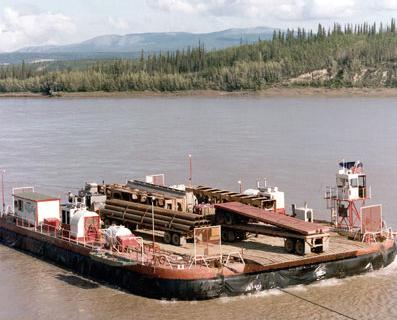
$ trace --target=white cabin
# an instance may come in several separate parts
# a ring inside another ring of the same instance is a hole
[[[366,179],[366,175],[363,171],[363,167],[361,162],[357,161],[353,162],[340,162],[340,168],[336,176],[337,190],[337,198],[341,200],[357,200],[364,199],[368,198],[367,191]]]
[[[27,191],[16,194],[13,194],[14,210],[15,215],[20,218],[23,219],[33,225],[39,225],[43,223],[44,219],[55,218],[60,219],[60,199],[58,198],[46,195],[32,191]]]
[[[330,209],[331,215],[331,221],[335,226],[342,227],[342,226],[350,229],[355,228],[359,228],[361,223],[360,212],[360,208],[366,200],[371,198],[371,189],[367,184],[366,174],[364,173],[362,161],[351,161],[347,162],[343,161],[339,163],[339,169],[336,175],[336,187],[327,186],[324,198],[327,200],[327,208]]]

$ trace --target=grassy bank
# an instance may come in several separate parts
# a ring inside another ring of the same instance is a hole
[[[40,93],[23,92],[13,93],[0,93],[0,98],[40,98],[45,99],[90,98],[112,98],[157,97],[195,97],[199,98],[214,97],[242,97],[246,96],[255,97],[340,97],[397,97],[397,88],[318,88],[312,88],[310,87],[300,88],[274,87],[268,89],[252,91],[238,91],[230,92],[211,90],[192,90],[168,92],[140,91],[142,92],[131,91],[115,92],[96,91],[88,92],[65,92],[55,96],[51,96]]]

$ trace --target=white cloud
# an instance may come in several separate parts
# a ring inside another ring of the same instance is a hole
[[[335,0],[331,1],[317,0],[313,0],[307,2],[306,9],[308,14],[307,16],[313,19],[336,18],[353,16],[356,12],[359,7],[359,3],[353,0]]]
[[[348,17],[356,14],[359,9],[364,10],[366,6],[360,6],[363,0],[332,0],[333,1],[325,0],[148,0],[148,3],[154,8],[171,12],[175,12],[179,11],[184,13],[193,14],[197,13],[210,15],[220,17],[241,17],[263,19],[277,19],[283,21],[287,20],[320,19],[330,18],[337,19],[340,17]],[[397,8],[397,0],[383,0],[385,6],[394,6]]]
[[[69,17],[62,14],[56,14],[48,12],[44,13],[30,13],[22,14],[15,9],[7,6],[0,15],[0,52],[5,51],[11,51],[27,45],[49,45],[62,43],[69,36],[75,33],[76,27],[72,19]]]
[[[397,10],[397,1],[395,0],[383,0],[378,4],[385,10]]]
[[[158,0],[152,1],[150,0],[149,3],[150,4],[158,7],[159,9],[171,12],[176,11],[182,12],[185,13],[196,13],[200,12],[205,11],[209,8],[207,3],[204,2],[208,2],[206,1],[190,0],[192,1],[182,0]],[[216,1],[209,1],[210,2],[218,2]]]
[[[157,18],[152,25],[163,25],[158,29],[165,28],[169,30],[184,30],[198,32],[219,30],[229,28],[263,26],[285,28],[293,28],[302,27],[315,29],[318,23],[331,27],[334,22],[347,23],[378,22],[388,23],[397,9],[397,0],[381,0],[377,1],[367,0],[146,0],[146,4]]]
[[[110,26],[111,27],[120,30],[128,30],[130,27],[128,20],[118,17],[108,17],[108,22]]]
[[[180,12],[187,14],[207,14],[212,16],[225,17],[255,17],[273,14],[279,12],[285,15],[286,11],[293,12],[296,10],[292,6],[297,2],[301,2],[300,0],[294,1],[287,1],[283,0],[279,1],[275,0],[267,0],[263,1],[259,0],[148,0],[149,5],[156,10],[162,10],[173,13]]]

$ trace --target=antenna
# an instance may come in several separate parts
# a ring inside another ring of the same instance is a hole
[[[152,213],[151,211],[152,215],[152,227],[153,243],[153,251],[154,253],[155,243],[155,230],[154,213],[154,203],[155,197],[153,196],[151,196],[151,201],[152,207],[151,205]]]
[[[5,214],[5,200],[4,183],[4,175],[6,171],[6,170],[3,169],[1,172],[1,178],[2,194],[2,213]]]
[[[189,159],[189,186],[192,187],[192,155],[190,154],[188,155]]]

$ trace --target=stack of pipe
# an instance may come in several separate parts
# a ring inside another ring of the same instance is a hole
[[[101,210],[101,216],[105,219],[112,219],[117,220],[123,223],[134,224],[139,226],[150,227],[152,226],[152,206],[144,204],[127,201],[112,199],[106,201],[105,208]],[[171,210],[155,206],[153,208],[154,224],[156,229],[163,230],[168,230],[182,233],[186,233],[197,227],[206,226],[210,225],[210,220],[201,215],[190,213]]]

